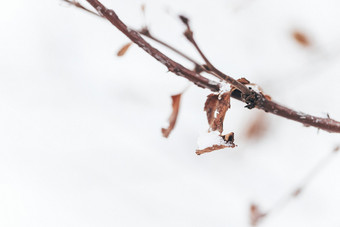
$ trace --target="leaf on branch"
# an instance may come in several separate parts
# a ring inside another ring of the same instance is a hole
[[[309,39],[306,35],[299,31],[294,31],[292,34],[293,37],[296,42],[305,47],[306,47],[311,45],[311,43]]]
[[[132,42],[126,44],[117,52],[117,56],[121,57],[121,56],[125,55],[125,54],[129,48],[132,44]]]
[[[260,92],[264,97],[266,99],[270,101],[272,100],[271,96],[268,95],[261,92]]]
[[[173,96],[171,96],[172,100],[172,112],[169,118],[169,124],[168,128],[162,128],[162,133],[165,138],[168,138],[169,135],[175,126],[179,110],[182,93],[178,94]]]
[[[199,150],[199,149],[196,150],[196,154],[199,155],[210,152],[217,150],[218,150],[228,147],[224,145],[214,145],[210,147],[208,147],[204,149]]]
[[[252,226],[256,226],[260,220],[266,216],[266,213],[261,212],[258,207],[257,205],[253,204],[251,204],[250,207],[250,221]]]
[[[234,133],[232,132],[228,134],[224,135],[218,135],[218,132],[210,132],[202,139],[202,137],[199,139],[206,141],[200,141],[199,147],[204,147],[206,148],[196,150],[196,154],[199,155],[217,150],[219,150],[225,148],[234,148],[236,145],[232,142],[234,142]],[[212,145],[207,146],[203,146],[207,144],[208,143],[212,143]]]
[[[210,94],[207,98],[207,99],[205,103],[204,111],[206,111],[208,122],[211,130],[214,131],[218,130],[221,134],[223,131],[223,124],[226,112],[230,107],[230,98],[231,92],[225,92],[225,93],[218,95],[214,94]]]
[[[231,91],[230,91],[219,94],[212,94],[208,95],[205,105],[204,110],[206,111],[208,123],[210,128],[207,135],[199,140],[199,149],[196,150],[196,154],[199,155],[221,149],[229,147],[229,148],[233,148],[237,145],[234,144],[234,134],[235,133],[231,132],[225,135],[221,135],[223,131],[223,124],[226,112],[230,107],[230,101]]]

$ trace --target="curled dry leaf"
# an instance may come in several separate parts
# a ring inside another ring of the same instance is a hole
[[[250,222],[252,226],[256,226],[260,220],[266,216],[266,213],[261,212],[258,207],[257,205],[253,204],[251,204],[250,207]]]
[[[217,141],[210,146],[203,149],[196,150],[197,155],[210,152],[228,147],[232,148],[236,146],[233,142],[234,142],[234,132],[225,135],[221,135],[223,131],[223,124],[226,112],[230,107],[230,101],[231,91],[228,92],[226,92],[219,94],[212,94],[208,95],[205,105],[204,110],[206,111],[208,123],[210,128],[209,133],[217,132]]]
[[[207,98],[204,109],[206,112],[209,125],[211,130],[214,131],[218,130],[221,134],[223,131],[223,124],[226,112],[230,107],[230,98],[231,92],[226,92],[224,93],[219,95],[215,94],[210,94]]]
[[[338,152],[340,149],[340,145],[336,146],[333,150],[333,152]]]
[[[168,128],[162,128],[162,133],[165,138],[168,138],[169,135],[175,126],[179,110],[182,93],[178,94],[173,96],[171,96],[172,100],[172,112],[169,118],[169,124]]]
[[[130,46],[131,46],[132,42],[126,44],[117,52],[117,56],[121,57],[122,56],[126,53]]]
[[[306,35],[299,31],[294,31],[292,34],[293,37],[296,42],[305,47],[310,46],[311,42],[310,44],[310,41]]]
[[[214,142],[217,143],[203,149],[198,149],[196,150],[196,154],[199,155],[217,150],[219,150],[225,148],[233,148],[237,145],[234,144],[234,133],[232,132],[228,133],[230,134],[223,135],[219,135],[217,136],[218,140]]]

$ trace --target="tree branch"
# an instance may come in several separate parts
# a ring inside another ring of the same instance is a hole
[[[208,60],[196,44],[196,48],[200,50],[201,55],[207,64],[209,69],[220,78],[229,83],[237,89],[232,93],[232,97],[249,104],[245,107],[251,108],[255,107],[282,117],[299,122],[307,126],[311,126],[330,132],[340,133],[340,122],[334,120],[329,118],[321,118],[302,113],[288,108],[269,100],[262,94],[249,89],[244,85],[240,83],[235,79],[224,74],[215,68]],[[129,39],[140,47],[149,54],[168,68],[168,70],[191,81],[195,84],[200,87],[209,89],[214,92],[219,92],[221,85],[200,75],[196,72],[188,69],[174,61],[152,46],[142,38],[138,32],[129,28],[121,21],[113,10],[108,9],[97,0],[87,0],[98,12],[102,16],[109,20],[113,25],[129,38]],[[154,40],[164,45],[165,44],[158,40]],[[171,49],[170,45],[165,45],[166,46]],[[192,62],[197,63],[191,59]]]
[[[108,9],[97,0],[86,0],[98,11],[99,15],[103,15],[106,18],[117,28],[124,34],[133,42],[136,44],[149,54],[168,68],[168,70],[191,81],[198,86],[203,88],[207,88],[213,91],[219,91],[219,85],[215,82],[208,79],[198,74],[197,73],[186,68],[180,64],[174,61],[152,46],[141,37],[139,33],[134,30],[129,28],[121,21],[113,10]]]
[[[152,35],[147,27],[144,27],[143,29],[139,31],[139,33],[158,43],[164,46],[181,56],[194,64],[196,65],[194,66],[198,66],[202,65],[187,55],[183,53],[175,48],[159,39]]]
[[[193,32],[190,27],[189,23],[189,19],[181,15],[180,18],[182,22],[186,25],[187,29],[184,33],[185,37],[191,42],[198,52],[205,62],[206,63],[206,67],[204,67],[207,71],[220,79],[221,79],[227,82],[242,92],[245,96],[251,95],[251,91],[243,84],[231,77],[218,70],[208,59],[198,45],[194,38],[193,33]]]

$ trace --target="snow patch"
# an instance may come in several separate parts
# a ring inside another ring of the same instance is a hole
[[[220,136],[218,131],[210,131],[212,132],[207,132],[203,134],[200,135],[197,141],[198,149],[200,149],[200,150],[208,147],[212,147],[214,145],[223,145],[228,146],[228,143]]]
[[[230,92],[231,88],[230,90],[230,85],[227,83],[223,81],[220,83],[220,90],[219,91],[220,95],[227,92]]]

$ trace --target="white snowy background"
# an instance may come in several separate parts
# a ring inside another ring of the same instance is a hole
[[[226,116],[225,125],[226,132],[234,131],[237,147],[196,156],[197,137],[208,128],[203,110],[204,101],[209,92],[191,85],[183,96],[178,122],[169,139],[162,138],[160,129],[166,125],[171,109],[171,96],[185,89],[189,83],[185,80],[167,72],[166,68],[134,45],[123,58],[116,57],[116,51],[129,41],[109,23],[60,1],[32,0],[2,1],[0,14],[0,226],[7,227],[141,226],[184,227],[227,227],[249,226],[249,204],[255,202],[264,210],[269,209],[298,185],[307,173],[340,142],[340,136],[304,127],[300,124],[271,115],[265,115],[268,129],[263,137],[250,140],[245,135],[247,127],[261,111],[243,109],[244,104],[234,100]],[[212,1],[166,0],[102,0],[107,7],[115,9],[118,15],[130,26],[138,29],[145,23],[140,8],[144,2],[146,6],[146,22],[154,35],[177,47],[199,60],[199,56],[182,35],[184,27],[175,16],[180,13],[189,17],[198,43],[214,64],[224,72],[238,78],[243,76],[260,85],[275,100],[292,108],[321,116],[329,115],[340,121],[339,87],[340,83],[340,0],[216,0]],[[336,157],[313,179],[300,196],[264,219],[260,226],[340,226],[340,157]],[[312,45],[306,48],[298,44],[290,34],[297,29],[310,37]],[[183,62],[183,59],[155,44],[175,59]]]

